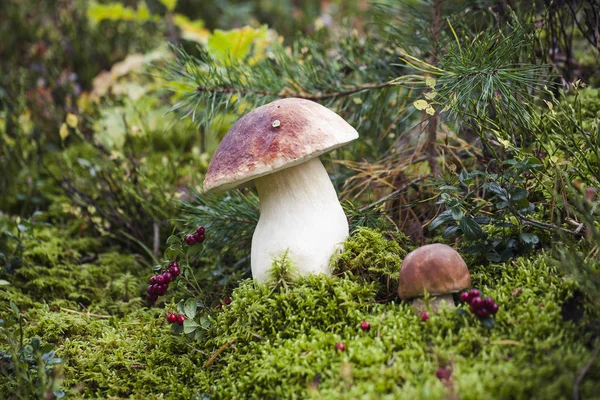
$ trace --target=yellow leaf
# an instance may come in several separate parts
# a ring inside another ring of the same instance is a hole
[[[550,102],[546,100],[544,100],[544,101],[550,110],[553,110],[553,104]]]
[[[166,7],[168,11],[173,11],[175,8],[177,4],[177,0],[160,0],[161,3]]]
[[[436,84],[436,79],[432,77],[427,77],[425,81],[426,85],[427,86],[433,90]]]
[[[359,105],[363,103],[362,99],[359,97],[353,97],[352,100],[355,104]]]
[[[509,148],[511,144],[509,140],[499,138],[498,141],[504,148]]]
[[[435,113],[435,111],[433,107],[432,106],[428,106],[425,110],[427,114],[432,115],[436,114]]]
[[[437,92],[433,91],[427,93],[425,93],[424,96],[427,100],[432,100],[437,96]]]
[[[68,113],[66,119],[66,123],[69,127],[74,128],[76,128],[78,124],[78,117],[75,115],[71,113]]]
[[[62,140],[64,141],[69,135],[69,131],[67,126],[66,123],[63,123],[60,128],[59,131],[59,135],[61,139]]]
[[[417,110],[425,110],[428,106],[429,108],[429,103],[425,100],[418,100],[412,103]]]

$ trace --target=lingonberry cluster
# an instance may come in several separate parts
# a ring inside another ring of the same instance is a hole
[[[178,315],[173,313],[169,313],[167,316],[167,321],[172,324],[175,323],[176,323],[179,325],[183,325],[186,318],[184,315]]]
[[[488,317],[489,315],[496,314],[499,308],[499,307],[495,302],[492,297],[487,297],[483,300],[481,293],[478,289],[473,289],[467,292],[462,292],[460,295],[460,299],[465,302],[467,302],[470,306],[469,308],[471,312],[481,319]]]
[[[168,269],[164,271],[157,275],[151,276],[149,280],[150,284],[147,289],[147,301],[153,302],[157,300],[159,296],[166,294],[168,288],[168,284],[174,280],[181,272],[177,261],[172,261],[169,265]]]
[[[205,238],[205,229],[203,226],[199,226],[197,229],[193,234],[189,234],[185,236],[185,242],[190,246],[195,244],[204,242]]]

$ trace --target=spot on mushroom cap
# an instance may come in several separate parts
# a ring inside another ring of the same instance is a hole
[[[358,132],[338,115],[324,106],[312,101],[295,98],[286,98],[266,104],[245,115],[236,122],[224,137],[212,158],[204,182],[204,192],[226,191],[256,178],[296,165],[330,151],[358,138]]]
[[[416,297],[423,296],[424,290],[433,295],[439,295],[457,292],[470,287],[471,280],[467,265],[457,251],[444,244],[432,244],[418,248],[407,255],[402,263],[400,272],[398,294],[400,298],[404,300]]]

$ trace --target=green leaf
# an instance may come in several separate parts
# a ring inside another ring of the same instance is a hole
[[[439,226],[444,223],[452,220],[453,219],[450,211],[448,210],[441,213],[429,224],[429,228],[427,228],[431,231],[435,229]]]
[[[443,185],[438,189],[442,190],[457,191],[461,189],[455,186],[449,185]]]
[[[463,217],[464,214],[463,213],[462,209],[459,207],[453,207],[451,211],[452,217],[455,221],[460,221]]]
[[[510,194],[510,200],[513,201],[518,201],[523,199],[527,197],[528,193],[527,189],[519,188]]]
[[[195,298],[191,298],[187,300],[186,301],[184,305],[184,312],[185,316],[189,319],[193,319],[195,317],[197,308],[197,303]]]
[[[452,225],[454,226],[450,226],[446,227],[442,235],[445,238],[449,238],[455,235],[459,229],[459,226],[457,225]]]
[[[476,221],[471,218],[467,217],[463,217],[460,221],[459,226],[461,230],[465,235],[468,238],[473,240],[485,238],[485,234],[480,225]]]
[[[234,59],[241,60],[245,59],[250,53],[253,42],[257,40],[266,39],[267,35],[267,26],[257,29],[247,26],[246,27],[227,31],[215,29],[208,39],[208,43],[209,53],[218,59],[225,61],[230,57]]]
[[[535,244],[539,243],[539,238],[537,235],[530,233],[523,233],[523,231],[520,235],[521,240],[525,243],[530,244]]]
[[[201,326],[193,320],[191,319],[186,319],[184,322],[183,328],[183,332],[186,334],[189,334],[195,331]]]
[[[10,305],[12,312],[16,315],[14,316],[19,316],[20,314],[19,310],[15,303],[12,301],[10,301]]]
[[[209,319],[205,316],[202,316],[200,319],[200,324],[203,329],[207,329],[210,327],[211,323]]]
[[[494,318],[488,317],[480,321],[486,328],[490,329],[494,328],[495,324]]]

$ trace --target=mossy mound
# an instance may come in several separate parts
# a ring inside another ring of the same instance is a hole
[[[57,354],[65,360],[63,385],[74,397],[151,399],[232,398],[410,398],[418,399],[470,398],[570,398],[577,375],[590,358],[593,339],[587,328],[589,320],[597,317],[598,310],[589,310],[582,320],[565,322],[563,316],[564,304],[576,294],[577,284],[563,278],[551,257],[540,255],[529,260],[519,259],[510,264],[472,268],[473,285],[495,299],[500,306],[493,329],[488,329],[461,305],[455,310],[445,309],[423,323],[408,303],[398,301],[383,303],[376,302],[377,285],[360,283],[346,277],[310,276],[286,289],[245,281],[232,293],[231,304],[220,309],[199,309],[210,322],[199,342],[191,342],[184,336],[172,336],[163,310],[142,308],[130,311],[121,318],[100,319],[57,311],[46,305],[37,304],[27,312],[27,337],[37,336],[56,345]],[[579,387],[582,399],[596,396],[600,371],[597,360]],[[440,367],[452,371],[449,379],[440,380],[435,374]],[[367,333],[359,328],[364,319],[372,324]],[[10,382],[0,380],[0,389],[10,389]],[[341,353],[334,346],[343,342],[347,350]]]

